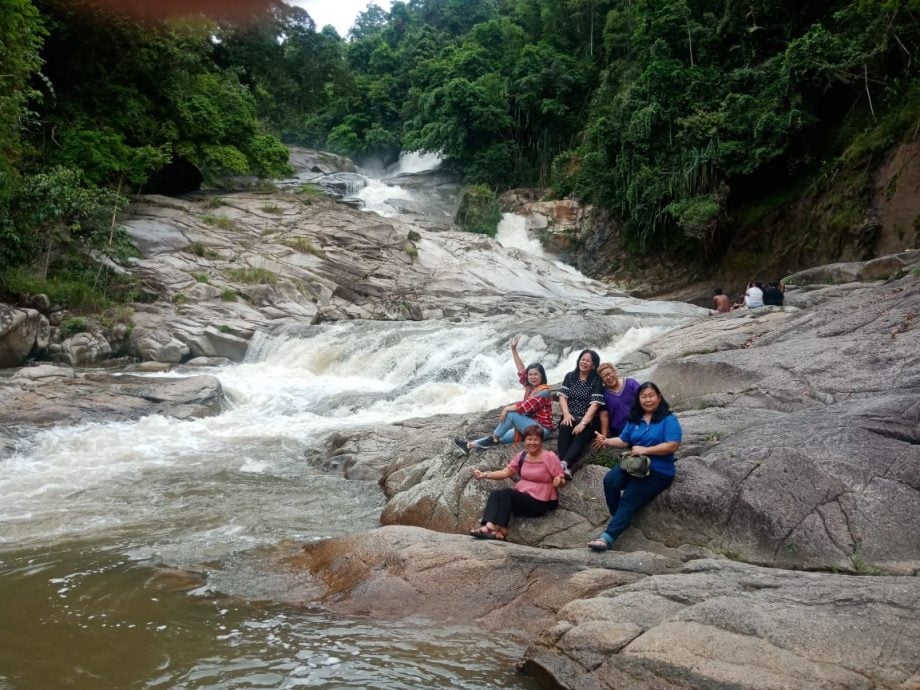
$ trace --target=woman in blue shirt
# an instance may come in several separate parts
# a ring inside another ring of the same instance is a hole
[[[604,477],[604,491],[611,518],[604,532],[587,546],[594,551],[608,551],[620,534],[629,526],[632,516],[672,484],[675,474],[675,453],[682,439],[682,432],[679,422],[671,412],[657,385],[647,381],[638,388],[636,402],[631,410],[627,424],[618,437],[607,439],[598,434],[596,444],[618,448],[626,448],[632,446],[632,455],[647,455],[651,459],[649,476],[641,478],[631,476],[616,465]]]

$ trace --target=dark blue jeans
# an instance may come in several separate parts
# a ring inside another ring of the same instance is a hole
[[[603,481],[606,502],[612,517],[601,537],[611,545],[629,525],[633,515],[650,502],[660,493],[667,489],[673,481],[674,477],[662,475],[654,472],[643,478],[632,477],[617,466],[609,470]]]

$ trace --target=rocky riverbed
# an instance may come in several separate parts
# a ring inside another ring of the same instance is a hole
[[[126,328],[89,320],[86,331],[64,338],[59,328],[67,315],[43,301],[0,309],[0,362],[18,366],[29,353],[56,361],[5,370],[0,378],[0,460],[15,453],[17,439],[39,426],[130,420],[154,414],[187,420],[222,413],[226,393],[207,367],[252,356],[263,336],[340,321],[430,322],[461,328],[474,319],[560,352],[609,341],[639,322],[669,328],[619,361],[623,373],[659,383],[685,427],[676,483],[643,512],[611,552],[593,555],[584,546],[607,520],[601,489],[602,466],[587,466],[564,491],[559,509],[545,518],[516,521],[506,544],[473,542],[464,532],[477,520],[491,482],[470,481],[472,465],[499,467],[514,451],[502,448],[465,459],[449,439],[487,432],[495,423],[494,412],[424,416],[391,423],[326,430],[305,453],[306,466],[379,488],[384,501],[378,530],[318,542],[293,555],[286,546],[264,567],[309,575],[310,586],[283,596],[346,614],[386,618],[416,617],[479,624],[497,638],[512,636],[527,645],[521,668],[566,688],[735,687],[920,688],[920,392],[920,252],[909,252],[868,263],[825,267],[788,277],[787,307],[717,315],[687,304],[636,300],[513,249],[497,252],[495,241],[450,230],[420,214],[384,219],[310,192],[241,192],[182,198],[142,197],[124,220],[142,256],[125,267],[153,301],[135,304]],[[134,354],[115,369],[102,369],[114,348]]]

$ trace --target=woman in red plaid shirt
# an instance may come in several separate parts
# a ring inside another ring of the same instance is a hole
[[[502,444],[511,444],[526,429],[536,422],[543,430],[544,439],[548,439],[553,430],[552,393],[548,385],[544,367],[540,364],[532,364],[526,367],[517,351],[517,345],[521,336],[515,336],[510,343],[514,362],[518,370],[519,381],[524,387],[524,395],[521,401],[507,405],[501,409],[499,417],[500,422],[491,435],[477,440],[468,442],[460,437],[454,439],[455,444],[467,455],[474,448],[482,449]]]

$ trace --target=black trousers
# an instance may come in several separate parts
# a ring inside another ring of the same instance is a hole
[[[599,421],[595,417],[581,434],[572,434],[573,429],[581,420],[574,420],[572,427],[560,424],[557,428],[558,440],[557,447],[560,460],[567,463],[569,471],[573,473],[581,466],[581,460],[585,451],[591,444],[595,437],[595,432],[599,430]]]
[[[509,527],[510,519],[512,514],[528,517],[539,517],[558,506],[558,500],[548,501],[541,501],[534,498],[529,495],[511,488],[504,488],[490,491],[480,524],[484,525],[489,522],[502,527]]]

